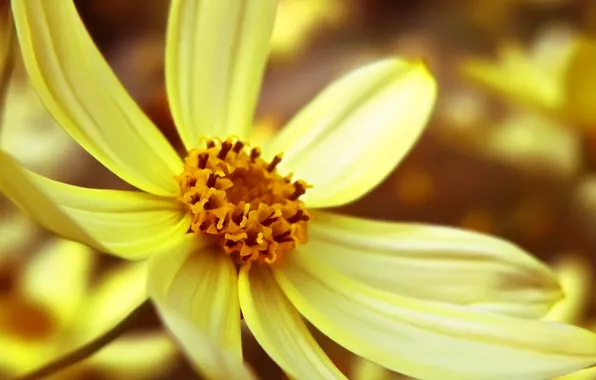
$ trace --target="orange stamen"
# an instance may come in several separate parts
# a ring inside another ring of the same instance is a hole
[[[247,144],[235,139],[230,138],[222,142],[215,140],[207,140],[205,149],[191,150],[185,160],[184,172],[176,178],[180,187],[179,199],[187,208],[192,216],[191,230],[195,233],[214,237],[216,241],[223,249],[239,265],[249,265],[254,262],[272,264],[297,245],[306,241],[306,230],[310,215],[299,198],[311,186],[301,180],[292,182],[291,176],[282,176],[277,173],[277,167],[282,159],[282,155],[277,155],[269,162],[262,158],[260,148],[247,149]]]

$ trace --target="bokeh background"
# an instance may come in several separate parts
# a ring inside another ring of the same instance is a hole
[[[555,267],[568,297],[546,317],[588,327],[596,326],[596,305],[592,280],[596,253],[596,39],[596,0],[280,0],[271,56],[255,121],[263,138],[273,133],[327,84],[354,67],[394,54],[424,60],[439,81],[439,98],[427,131],[413,150],[389,178],[365,198],[337,211],[370,218],[443,224],[489,233],[511,240]],[[23,374],[72,349],[127,314],[126,301],[142,297],[144,268],[93,252],[77,244],[60,240],[37,228],[5,199],[0,197],[0,380]],[[0,145],[28,167],[46,176],[78,185],[122,189],[125,185],[88,155],[53,122],[31,89],[12,35],[7,1],[0,1],[0,63],[3,74],[3,112],[0,127]],[[95,41],[127,89],[173,143],[179,144],[165,98],[163,67],[164,36],[168,7],[168,0],[74,0]],[[198,379],[161,326],[153,310],[144,310],[122,336],[88,360],[56,375],[53,379]],[[319,334],[318,339],[338,366],[353,379],[388,379],[401,377],[354,357]],[[280,379],[284,376],[247,332],[244,340],[245,356],[262,379]],[[596,379],[596,372],[577,375],[576,379]]]

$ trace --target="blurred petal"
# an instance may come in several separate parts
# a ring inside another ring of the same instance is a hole
[[[290,254],[284,266],[275,271],[277,280],[294,306],[322,332],[356,354],[393,370],[416,378],[450,380],[542,380],[567,373],[596,364],[596,335],[586,330],[568,325],[487,313],[464,307],[403,297],[380,291],[321,266],[314,261],[297,263]]]
[[[0,151],[0,190],[39,224],[60,236],[83,243],[97,249],[128,259],[136,260],[145,258],[154,250],[171,244],[185,234],[190,224],[189,216],[177,206],[175,199],[158,197],[143,192],[89,189],[60,183],[35,174],[21,167],[10,157]]]
[[[349,3],[341,0],[285,0],[280,2],[271,41],[271,56],[277,61],[290,62],[307,49],[321,30],[329,31],[344,24],[349,14]]]
[[[7,334],[3,331],[0,335],[0,346],[2,349],[0,352],[0,374],[12,376],[16,378],[38,368],[56,357],[55,340],[23,340],[22,337]]]
[[[77,335],[73,340],[81,341],[95,337],[106,332],[115,326],[145,301],[148,297],[146,289],[147,279],[147,261],[136,263],[122,263],[111,269],[98,279],[98,283],[91,290],[87,290],[85,301],[79,307],[77,318],[73,323],[73,334]]]
[[[67,132],[59,125],[55,121],[45,108],[33,87],[26,81],[16,76],[8,85],[5,103],[3,108],[0,137],[0,148],[13,156],[22,164],[37,173],[57,179],[66,180],[79,176],[88,164],[90,158],[83,148],[69,136]]]
[[[400,380],[411,379],[409,377],[392,372],[381,366],[368,360],[353,355],[354,362],[351,366],[351,380],[369,380],[373,379],[378,380]]]
[[[87,247],[78,243],[60,239],[53,239],[48,242],[34,255],[22,274],[20,287],[27,298],[51,311],[63,327],[70,323],[80,310],[80,304],[87,292],[94,260],[94,253]]]
[[[561,87],[558,78],[550,77],[534,63],[530,59],[520,46],[512,44],[505,44],[500,47],[497,60],[493,63],[489,60],[476,58],[464,60],[460,67],[464,76],[482,87],[499,95],[507,100],[512,101],[544,111],[556,111],[561,107],[564,95]]]
[[[342,205],[362,196],[377,185],[389,174],[412,147],[424,129],[436,96],[436,83],[421,63],[411,63],[395,58],[375,63],[356,70],[332,84],[320,94],[285,127],[266,148],[269,155],[284,153],[280,166],[315,186],[305,194],[304,200],[309,207],[326,207]]]
[[[345,379],[344,375],[337,369],[314,339],[299,314],[285,296],[277,284],[269,267],[254,265],[249,270],[245,267],[240,271],[239,280],[239,292],[241,309],[245,320],[251,332],[261,346],[276,363],[291,377],[297,379]]]
[[[176,356],[177,350],[171,339],[162,332],[153,332],[144,334],[126,335],[109,344],[95,355],[89,358],[86,365],[100,368],[102,372],[106,374],[107,378],[114,379],[141,380],[163,378],[168,378],[169,373],[178,363]]]
[[[482,151],[508,163],[517,170],[526,170],[530,173],[534,173],[540,169],[565,178],[569,178],[575,175],[582,166],[582,140],[575,130],[555,121],[551,118],[528,112],[520,112],[511,114],[492,128],[486,128],[487,133],[482,139],[481,147]]]
[[[564,83],[564,77],[575,47],[580,32],[571,25],[560,23],[552,23],[542,28],[535,40],[529,48],[528,54],[532,64],[539,69],[541,74],[544,73],[544,78],[552,78],[557,85],[562,87]]]
[[[560,377],[558,377],[554,380],[592,380],[596,379],[596,367],[593,367],[585,369]],[[596,331],[596,324],[592,323],[588,328],[593,331]]]
[[[35,225],[24,215],[16,210],[6,212],[6,207],[2,207],[2,212],[0,215],[0,265],[4,264],[4,260],[9,260],[14,258],[18,259],[23,257],[23,251],[32,246],[38,232]]]
[[[308,243],[294,254],[298,261],[316,260],[347,276],[363,282],[376,289],[405,296],[468,306],[502,314],[535,318],[543,316],[562,295],[556,276],[543,264],[514,245],[502,240],[485,235],[458,229],[428,225],[375,221],[329,213],[317,212],[310,226]]]
[[[565,253],[554,266],[555,273],[556,272],[564,294],[564,298],[553,307],[543,319],[574,324],[578,324],[586,314],[588,308],[591,302],[592,292],[593,277],[591,269],[591,264],[588,258],[572,253]]]
[[[243,367],[240,336],[240,310],[238,300],[237,279],[236,270],[231,259],[219,248],[208,246],[194,234],[190,234],[176,247],[151,256],[149,263],[149,293],[156,306],[163,321],[180,344],[187,357],[196,368],[208,378],[219,379],[231,378],[236,379],[252,378],[249,372]]]
[[[267,58],[278,0],[251,1],[247,0],[221,0],[217,1],[201,0],[194,1],[174,0],[171,4],[166,47],[166,79],[168,96],[172,113],[183,142],[187,149],[197,148],[200,136],[225,138],[234,134],[243,139],[248,136]]]
[[[586,38],[578,41],[566,72],[566,104],[569,114],[574,121],[585,128],[595,128],[596,124],[596,98],[594,95],[594,88],[596,88],[596,41]]]
[[[24,62],[32,82],[45,105],[59,123],[91,154],[119,177],[142,190],[159,195],[176,195],[178,189],[173,176],[179,174],[182,168],[181,160],[167,141],[144,114],[124,89],[94,44],[78,15],[73,0],[49,0],[41,2],[34,0],[24,0],[11,2]]]

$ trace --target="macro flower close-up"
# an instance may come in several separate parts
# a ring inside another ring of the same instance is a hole
[[[432,112],[438,90],[434,77],[423,61],[393,56],[364,65],[333,82],[292,118],[277,134],[257,146],[251,136],[276,14],[277,0],[174,0],[170,2],[165,49],[165,78],[167,101],[183,147],[176,149],[128,94],[92,40],[72,0],[12,0],[11,5],[18,42],[30,80],[48,111],[78,144],[134,190],[84,188],[52,180],[27,169],[6,151],[0,151],[0,191],[41,226],[64,238],[126,260],[147,261],[147,296],[193,367],[205,378],[255,378],[252,368],[242,362],[241,327],[244,323],[261,347],[290,378],[309,379],[346,378],[311,333],[313,328],[354,354],[387,369],[418,379],[464,380],[469,379],[548,379],[596,365],[596,334],[574,325],[541,319],[563,296],[556,274],[549,267],[514,244],[493,236],[451,227],[418,223],[382,221],[343,215],[338,208],[360,199],[382,183],[417,143]]]

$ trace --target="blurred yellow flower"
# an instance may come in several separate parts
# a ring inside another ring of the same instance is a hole
[[[503,115],[491,116],[482,94],[470,91],[453,94],[443,102],[441,109],[448,127],[441,131],[461,146],[505,163],[518,170],[534,173],[538,171],[547,172],[561,178],[571,178],[582,169],[582,143],[580,133],[564,124],[569,122],[563,117],[564,83],[567,68],[573,56],[575,36],[569,30],[559,27],[552,27],[545,31],[527,51],[520,46],[510,42],[501,46],[497,63],[482,59],[471,59],[463,61],[462,72],[472,81],[514,103]]]
[[[0,374],[2,378],[22,375],[90,341],[111,328],[145,299],[146,265],[129,263],[112,270],[99,279],[97,285],[91,285],[91,273],[94,255],[87,247],[74,242],[52,239],[30,258],[20,276],[16,276],[16,283],[10,290],[0,293]],[[160,373],[166,373],[174,361],[176,351],[171,341],[161,332],[132,335],[126,335],[100,351],[88,360],[73,367],[52,379],[78,379],[77,374],[88,373],[100,373],[112,379],[148,379]]]
[[[29,76],[50,113],[87,151],[125,181],[143,191],[87,189],[56,182],[25,169],[6,153],[0,153],[0,189],[39,223],[55,233],[129,260],[148,260],[148,292],[164,321],[194,366],[208,378],[252,378],[243,364],[240,340],[240,315],[259,343],[292,379],[344,378],[311,336],[301,314],[323,333],[356,354],[392,370],[423,379],[544,379],[596,364],[596,335],[576,327],[537,320],[560,298],[560,288],[551,270],[512,244],[488,236],[445,227],[372,221],[339,215],[319,209],[346,204],[363,196],[389,175],[422,133],[436,96],[436,82],[421,63],[390,58],[354,71],[325,89],[278,134],[258,148],[247,143],[266,60],[278,2],[174,0],[171,4],[166,43],[166,78],[168,98],[177,129],[188,152],[184,163],[124,90],[88,36],[71,0],[21,0],[12,2],[17,31]]]
[[[547,30],[543,36],[528,53],[518,44],[511,42],[504,43],[498,52],[498,62],[480,58],[469,59],[463,62],[462,69],[464,75],[486,88],[510,100],[539,111],[546,115],[564,123],[573,125],[579,128],[596,128],[596,100],[592,92],[596,85],[596,41],[586,36],[582,36],[560,27],[554,27]]]

